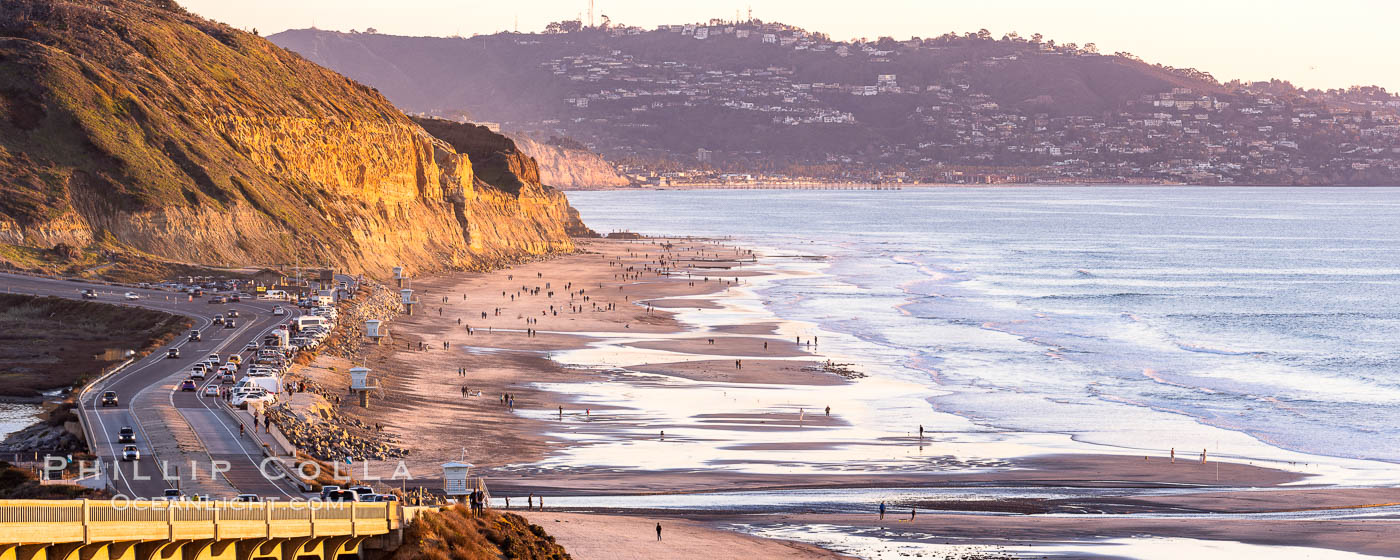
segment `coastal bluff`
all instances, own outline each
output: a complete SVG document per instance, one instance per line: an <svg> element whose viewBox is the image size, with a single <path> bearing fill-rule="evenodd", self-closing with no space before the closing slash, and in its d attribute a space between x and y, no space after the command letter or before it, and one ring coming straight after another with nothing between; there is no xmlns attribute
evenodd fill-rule
<svg viewBox="0 0 1400 560"><path fill-rule="evenodd" d="M17 0L0 4L0 186L0 261L14 268L75 274L118 275L121 268L158 271L164 265L242 266L313 262L378 277L401 263L416 271L485 268L540 254L574 249L567 230L581 228L563 193L539 183L538 171L520 167L484 173L478 161L415 124L377 91L317 65L254 34L194 16L169 0L101 0L87 3Z"/></svg>

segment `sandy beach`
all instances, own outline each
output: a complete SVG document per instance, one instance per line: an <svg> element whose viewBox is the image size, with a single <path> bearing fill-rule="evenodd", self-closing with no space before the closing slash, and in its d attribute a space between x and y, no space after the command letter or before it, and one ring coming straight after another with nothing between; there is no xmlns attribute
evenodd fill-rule
<svg viewBox="0 0 1400 560"><path fill-rule="evenodd" d="M1400 503L1400 490L1309 488L1310 468L1237 457L1202 461L1183 449L1174 463L1163 451L1145 455L1047 451L1067 442L1002 434L970 434L911 425L899 432L869 429L868 417L843 405L846 396L868 391L861 362L843 363L823 353L815 332L763 313L747 288L773 274L745 250L705 240L584 240L579 253L496 271L411 280L418 309L395 318L383 345L368 348L367 361L384 387L367 409L342 405L340 411L383 427L413 450L406 461L417 483L433 487L441 462L467 457L489 482L494 496L576 497L530 515L578 557L694 558L712 550L764 549L763 557L810 558L840 557L812 546L742 535L736 527L759 533L809 524L860 532L871 528L870 515L794 511L757 513L723 507L654 511L639 507L587 505L586 496L686 495L719 491L776 492L819 489L1024 487L1105 490L1110 495L1071 498L979 499L902 498L894 507L934 511L906 528L989 547L1015 538L1029 542L1151 535L1335 548L1368 553L1390 552L1372 542L1400 528L1393 521L1375 521L1354 532L1343 519L1305 519L1307 531L1279 531L1261 519L1214 521L1113 518L1116 513L1220 512L1233 515ZM676 534L663 550L630 534L652 515L668 519ZM1025 517L1029 514L1098 513L1090 517ZM387 477L395 466L387 461L372 471ZM872 511L876 502L852 503L855 510ZM956 512L998 512L995 518Z"/></svg>

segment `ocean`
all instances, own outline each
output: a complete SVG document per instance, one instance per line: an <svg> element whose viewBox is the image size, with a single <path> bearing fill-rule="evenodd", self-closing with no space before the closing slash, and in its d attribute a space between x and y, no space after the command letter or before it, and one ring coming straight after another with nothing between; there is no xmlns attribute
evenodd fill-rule
<svg viewBox="0 0 1400 560"><path fill-rule="evenodd" d="M924 188L838 191L796 190L600 191L568 193L586 223L601 233L624 230L656 235L717 236L760 251L767 262L816 262L818 274L793 275L760 288L761 304L774 314L837 335L822 341L822 350L859 358L872 373L927 387L927 411L964 421L952 431L1066 435L1075 445L1126 452L1208 448L1291 461L1310 456L1400 462L1400 345L1400 188L1314 188L1101 186L1095 187Z"/></svg>

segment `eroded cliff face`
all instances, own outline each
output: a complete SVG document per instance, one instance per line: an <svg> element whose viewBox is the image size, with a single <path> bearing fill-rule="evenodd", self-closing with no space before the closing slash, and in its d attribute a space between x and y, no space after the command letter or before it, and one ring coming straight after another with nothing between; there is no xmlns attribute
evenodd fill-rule
<svg viewBox="0 0 1400 560"><path fill-rule="evenodd" d="M614 166L596 153L585 150L560 146L537 141L528 137L516 136L513 137L520 149L534 158L539 166L540 180L545 184L564 189L579 189L628 186L631 182L616 170Z"/></svg>
<svg viewBox="0 0 1400 560"><path fill-rule="evenodd" d="M577 221L563 194L540 185L534 167L504 170L516 183L505 188L479 178L470 157L413 123L376 92L306 61L256 36L192 16L162 0L106 0L84 4L39 0L13 0L0 7L0 243L20 248L45 249L61 245L171 262L234 266L317 263L380 277L399 264L415 272L493 266L531 255L573 249L567 231ZM13 262L14 250L0 252L0 258Z"/></svg>

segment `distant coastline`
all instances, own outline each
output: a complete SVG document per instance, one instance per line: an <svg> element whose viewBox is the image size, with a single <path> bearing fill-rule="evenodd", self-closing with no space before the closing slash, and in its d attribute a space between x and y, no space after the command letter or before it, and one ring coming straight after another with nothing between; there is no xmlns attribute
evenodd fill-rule
<svg viewBox="0 0 1400 560"><path fill-rule="evenodd" d="M826 181L795 181L787 183L766 183L744 184L718 183L711 182L661 186L653 185L613 186L562 188L566 192L580 191L675 190L899 190L905 188L969 187L1009 187L1068 186L1249 186L1247 185L1195 185L1180 183L1152 181L1090 182L1021 182L987 183L913 182L907 183L832 182Z"/></svg>

